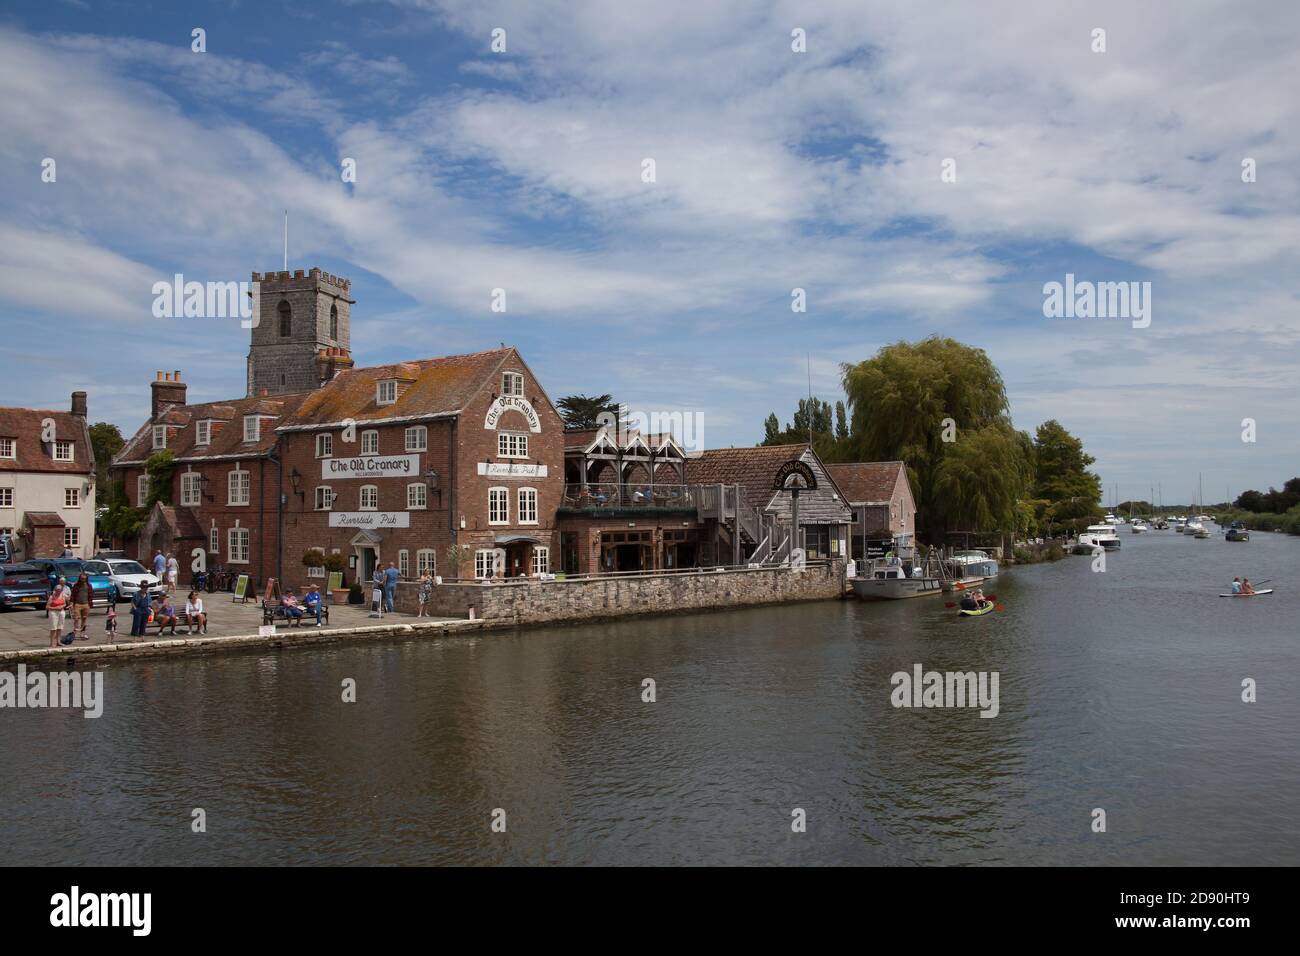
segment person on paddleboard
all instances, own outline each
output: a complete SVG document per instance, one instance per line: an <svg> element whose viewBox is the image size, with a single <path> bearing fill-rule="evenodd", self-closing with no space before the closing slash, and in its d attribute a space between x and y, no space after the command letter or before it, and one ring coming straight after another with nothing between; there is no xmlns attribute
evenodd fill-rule
<svg viewBox="0 0 1300 956"><path fill-rule="evenodd" d="M1241 583L1241 589L1240 593L1245 594L1254 594L1255 592L1253 587L1250 583L1248 579L1243 577Z"/></svg>
<svg viewBox="0 0 1300 956"><path fill-rule="evenodd" d="M1234 577L1231 587L1232 594L1240 594L1242 590L1241 582L1239 577Z"/></svg>

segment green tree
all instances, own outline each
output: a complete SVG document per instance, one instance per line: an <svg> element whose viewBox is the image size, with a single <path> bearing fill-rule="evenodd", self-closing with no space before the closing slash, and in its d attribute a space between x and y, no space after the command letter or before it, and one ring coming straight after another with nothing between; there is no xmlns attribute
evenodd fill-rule
<svg viewBox="0 0 1300 956"><path fill-rule="evenodd" d="M774 445L780 443L781 433L779 421L775 413L770 413L765 422L765 430L764 439L761 445Z"/></svg>
<svg viewBox="0 0 1300 956"><path fill-rule="evenodd" d="M563 418L567 428L576 429L594 429L600 426L599 415L607 412L613 414L616 418L619 414L619 406L613 402L611 395L606 394L598 396L573 395L562 397L555 403Z"/></svg>
<svg viewBox="0 0 1300 956"><path fill-rule="evenodd" d="M1071 434L1057 420L1050 420L1038 426L1033 443L1036 468L1034 497L1055 501L1074 497L1085 498L1098 503L1102 496L1100 477L1088 469L1096 460L1084 452L1082 441Z"/></svg>
<svg viewBox="0 0 1300 956"><path fill-rule="evenodd" d="M835 437L838 442L846 442L849 436L846 415L846 408L843 401L837 401L835 405L836 422Z"/></svg>
<svg viewBox="0 0 1300 956"><path fill-rule="evenodd" d="M843 365L843 381L850 413L850 433L843 450L848 461L905 461L918 506L918 520L924 537L933 544L942 544L948 531L1013 530L1019 513L1013 503L1026 495L1032 462L1028 458L1028 442L1013 430L1008 415L1008 403L1001 375L985 353L949 338L934 336L916 343L899 342L882 348L874 357L855 365ZM940 468L950 453L956 457L945 471ZM966 491L958 487L959 480L969 485ZM980 442L988 443L987 450L975 446Z"/></svg>
<svg viewBox="0 0 1300 956"><path fill-rule="evenodd" d="M98 422L89 427L90 442L96 463L96 486L107 491L110 485L109 466L111 459L124 447L125 441L117 426L107 422Z"/></svg>
<svg viewBox="0 0 1300 956"><path fill-rule="evenodd" d="M176 468L175 453L171 450L164 450L154 454L147 459L144 466L148 479L148 493L145 504L145 511L151 510L155 503L172 504L172 491L173 479Z"/></svg>

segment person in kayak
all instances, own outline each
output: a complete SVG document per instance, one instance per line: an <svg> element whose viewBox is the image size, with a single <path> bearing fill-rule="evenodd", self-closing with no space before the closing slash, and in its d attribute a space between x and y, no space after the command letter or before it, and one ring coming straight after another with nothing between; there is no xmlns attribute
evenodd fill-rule
<svg viewBox="0 0 1300 956"><path fill-rule="evenodd" d="M1241 593L1242 587L1241 582L1239 577L1234 577L1231 587L1231 591L1233 594L1237 594Z"/></svg>
<svg viewBox="0 0 1300 956"><path fill-rule="evenodd" d="M972 611L977 610L979 605L973 592L968 592L963 595L960 604L961 610Z"/></svg>

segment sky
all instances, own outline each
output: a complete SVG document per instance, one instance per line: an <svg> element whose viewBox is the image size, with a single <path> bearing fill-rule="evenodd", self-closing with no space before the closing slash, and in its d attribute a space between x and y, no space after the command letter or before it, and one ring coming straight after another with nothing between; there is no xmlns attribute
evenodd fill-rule
<svg viewBox="0 0 1300 956"><path fill-rule="evenodd" d="M1112 501L1158 493L1166 503L1191 501L1201 475L1208 502L1300 474L1300 269L1300 3L1270 2L707 3L526 0L168 3L44 0L7 3L0 14L0 349L0 405L64 408L73 389L88 390L91 416L133 431L146 416L155 369L181 369L193 402L242 396L249 333L231 319L155 318L152 287L159 280L236 281L283 266L283 211L289 210L289 268L319 268L352 279L352 353L362 365L516 345L552 396L609 393L635 410L698 415L705 446L756 444L769 411L788 423L799 398L841 399L840 369L892 342L942 334L986 350L1003 375L1017 428L1055 418L1084 441ZM1150 282L1150 325L1122 317L1046 317L1044 284ZM506 312L492 311L493 289L506 290ZM792 311L792 289L804 289L807 311ZM355 159L356 182L343 181L343 160Z"/></svg>

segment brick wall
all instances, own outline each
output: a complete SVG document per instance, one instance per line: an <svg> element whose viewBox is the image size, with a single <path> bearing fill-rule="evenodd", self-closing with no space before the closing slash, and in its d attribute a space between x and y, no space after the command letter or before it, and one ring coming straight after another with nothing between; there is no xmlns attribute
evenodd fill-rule
<svg viewBox="0 0 1300 956"><path fill-rule="evenodd" d="M493 584L445 584L434 588L433 602L428 611L436 616L465 617L471 604L476 607L476 616L490 623L522 624L587 621L603 618L842 598L845 584L843 562L835 561L812 565L800 573L778 568L708 571L547 581L532 579ZM416 613L418 586L403 581L398 588L396 607L399 612Z"/></svg>

